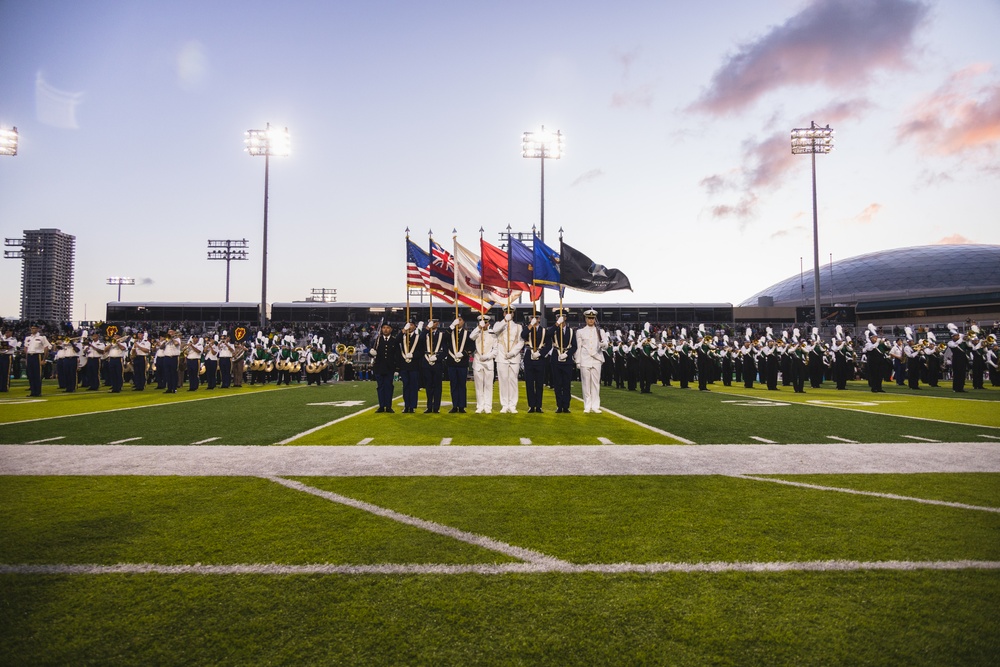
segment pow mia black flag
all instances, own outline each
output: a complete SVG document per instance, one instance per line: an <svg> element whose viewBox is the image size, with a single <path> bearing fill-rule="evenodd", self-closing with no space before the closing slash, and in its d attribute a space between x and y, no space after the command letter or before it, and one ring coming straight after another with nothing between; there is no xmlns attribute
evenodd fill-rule
<svg viewBox="0 0 1000 667"><path fill-rule="evenodd" d="M592 292L604 292L625 289L632 290L629 280L625 274L618 269L608 268L603 265L594 263L588 256L560 241L560 258L559 262L560 278L560 283L567 287Z"/></svg>

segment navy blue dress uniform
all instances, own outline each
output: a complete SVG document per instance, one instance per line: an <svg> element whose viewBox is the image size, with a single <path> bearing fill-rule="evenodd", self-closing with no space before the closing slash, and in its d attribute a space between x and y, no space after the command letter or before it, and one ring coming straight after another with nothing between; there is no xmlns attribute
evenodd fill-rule
<svg viewBox="0 0 1000 667"><path fill-rule="evenodd" d="M441 397L446 364L447 349L445 345L445 336L438 326L438 320L429 318L427 328L422 338L422 345L420 346L421 382L424 387L427 407L424 413L438 413L440 409Z"/></svg>
<svg viewBox="0 0 1000 667"><path fill-rule="evenodd" d="M397 353L399 344L397 338L393 334L391 325L385 323L382 327L369 349L372 372L375 377L378 403L377 413L393 413L392 403L394 388L393 379L396 368Z"/></svg>
<svg viewBox="0 0 1000 667"><path fill-rule="evenodd" d="M397 360L396 364L403 387L403 414L410 414L415 413L419 395L420 379L420 354L418 350L421 341L419 333L413 323L407 323L398 338Z"/></svg>
<svg viewBox="0 0 1000 667"><path fill-rule="evenodd" d="M575 364L573 358L577 348L577 343L574 330L567 326L564 315L560 314L555 325L549 328L548 333L551 343L550 361L551 365L553 387L556 399L557 413L570 413L571 387L572 377Z"/></svg>
<svg viewBox="0 0 1000 667"><path fill-rule="evenodd" d="M26 356L26 370L29 383L30 396L35 397L41 396L42 384L42 363L51 346L47 338L39 332L39 326L30 326L31 333L24 339L24 348Z"/></svg>
<svg viewBox="0 0 1000 667"><path fill-rule="evenodd" d="M545 380L545 372L551 347L551 340L548 335L548 330L540 325L538 318L533 317L527 327L523 327L521 335L525 343L523 347L523 358L524 375L529 413L543 413L542 405Z"/></svg>
<svg viewBox="0 0 1000 667"><path fill-rule="evenodd" d="M470 358L475 348L468 331L464 328L464 320L459 316L451 324L446 343L447 349L447 368L452 406L449 412L454 413L465 413L467 405L467 383Z"/></svg>

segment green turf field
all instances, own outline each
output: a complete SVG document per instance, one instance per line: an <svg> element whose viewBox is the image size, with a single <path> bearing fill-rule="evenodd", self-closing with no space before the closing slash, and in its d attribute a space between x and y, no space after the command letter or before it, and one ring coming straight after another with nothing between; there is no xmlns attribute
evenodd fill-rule
<svg viewBox="0 0 1000 667"><path fill-rule="evenodd" d="M0 665L490 664L993 665L1000 650L1000 472L906 474L692 475L249 477L101 475L0 475ZM294 456L299 445L372 445L358 450L392 452L392 445L615 445L642 457L641 443L683 452L688 444L981 443L988 456L1000 457L1000 392L991 388L959 399L944 388L917 393L892 387L876 397L861 384L798 394L714 385L710 393L655 386L652 394L603 389L603 414L553 414L376 414L373 382L312 387L250 388L226 393L44 394L40 402L25 402L20 386L0 402L0 445L78 445L82 457L99 444L191 446L171 453L225 445L260 445Z"/></svg>

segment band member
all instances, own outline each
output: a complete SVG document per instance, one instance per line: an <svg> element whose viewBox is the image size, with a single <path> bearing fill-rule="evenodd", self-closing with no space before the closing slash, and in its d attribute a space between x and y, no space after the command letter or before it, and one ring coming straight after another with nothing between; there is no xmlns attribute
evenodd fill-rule
<svg viewBox="0 0 1000 667"><path fill-rule="evenodd" d="M504 308L504 317L493 328L497 346L495 356L499 388L499 395L501 407L500 413L517 413L517 404L519 399L518 382L518 376L524 344L522 337L522 325L514 321L514 312L512 307L508 306ZM490 403L492 403L492 382L490 392Z"/></svg>
<svg viewBox="0 0 1000 667"><path fill-rule="evenodd" d="M444 334L439 329L439 320L429 318L421 347L421 381L425 390L426 402L427 407L424 413L438 413L440 409L445 363Z"/></svg>
<svg viewBox="0 0 1000 667"><path fill-rule="evenodd" d="M798 341L796 336L793 340L789 351L791 358L792 385L795 393L804 393L804 384L807 372L807 366L812 347L806 340Z"/></svg>
<svg viewBox="0 0 1000 667"><path fill-rule="evenodd" d="M909 388L913 390L919 390L919 380L921 373L921 368L923 357L920 353L920 350L909 335L909 327L907 327L908 338L904 344L903 349L904 358L906 361L906 375Z"/></svg>
<svg viewBox="0 0 1000 667"><path fill-rule="evenodd" d="M577 349L577 341L574 331L566 323L566 311L562 309L557 309L553 312L558 314L556 324L549 329L548 335L551 341L552 348L550 354L553 386L557 405L556 413L570 413L569 405L571 398L570 390L574 365L573 357Z"/></svg>
<svg viewBox="0 0 1000 667"><path fill-rule="evenodd" d="M394 335L390 324L386 322L381 326L381 331L376 337L368 351L371 358L371 368L376 381L378 404L377 413L393 413L392 403L394 390L393 378L396 365L396 356L395 352L399 344Z"/></svg>
<svg viewBox="0 0 1000 667"><path fill-rule="evenodd" d="M232 378L234 387L242 387L245 371L245 364L248 350L245 344L241 340L234 345L232 368Z"/></svg>
<svg viewBox="0 0 1000 667"><path fill-rule="evenodd" d="M986 372L986 353L987 349L983 340L978 335L978 326L972 325L973 334L969 343L971 350L971 380L974 389L984 389L984 383Z"/></svg>
<svg viewBox="0 0 1000 667"><path fill-rule="evenodd" d="M266 366L272 359L265 342L258 340L253 350L252 356L250 385L261 384L265 384L267 380L267 375Z"/></svg>
<svg viewBox="0 0 1000 667"><path fill-rule="evenodd" d="M235 347L230 341L229 337L226 332L223 332L218 343L218 360L221 379L221 388L226 389L230 387L232 383L233 363L233 357L236 351Z"/></svg>
<svg viewBox="0 0 1000 667"><path fill-rule="evenodd" d="M991 385L995 387L1000 385L1000 365L998 365L998 351L1000 347L994 342L991 347L987 350L986 357L986 363L988 370Z"/></svg>
<svg viewBox="0 0 1000 667"><path fill-rule="evenodd" d="M14 338L12 330L6 329L0 337L0 375L0 392L8 392L12 371L14 356L19 345L18 341Z"/></svg>
<svg viewBox="0 0 1000 667"><path fill-rule="evenodd" d="M23 345L26 357L26 370L29 383L30 396L35 397L41 396L42 384L42 363L45 356L51 348L51 345L46 337L40 333L38 325L31 325L30 333L25 339Z"/></svg>
<svg viewBox="0 0 1000 667"><path fill-rule="evenodd" d="M147 362L151 352L152 346L148 338L148 333L144 332L137 337L133 344L132 352L133 374L133 391L143 391L145 387L147 376Z"/></svg>
<svg viewBox="0 0 1000 667"><path fill-rule="evenodd" d="M103 365L102 361L107 347L105 343L101 341L98 332L93 332L89 341L85 349L87 360L85 367L84 385L86 386L88 391L96 391L100 389L100 382L101 370Z"/></svg>
<svg viewBox="0 0 1000 667"><path fill-rule="evenodd" d="M751 339L752 333L750 329L747 329L744 341L738 353L742 363L742 373L744 388L749 389L753 389L755 376L757 372L756 368L757 354Z"/></svg>
<svg viewBox="0 0 1000 667"><path fill-rule="evenodd" d="M545 371L548 361L548 356L551 350L551 341L547 338L548 329L542 328L537 317L532 317L527 328L522 329L522 338L524 342L523 353L524 376L529 413L539 413L543 412L542 406Z"/></svg>
<svg viewBox="0 0 1000 667"><path fill-rule="evenodd" d="M467 381L469 361L473 348L473 344L469 337L469 333L464 327L464 319L459 315L450 326L450 332L447 338L447 368L452 406L449 413L465 413L467 405Z"/></svg>
<svg viewBox="0 0 1000 667"><path fill-rule="evenodd" d="M192 335L186 345L186 351L185 355L188 375L188 391L196 391L199 386L199 374L201 363L201 356L204 349L204 342L202 338L196 338Z"/></svg>
<svg viewBox="0 0 1000 667"><path fill-rule="evenodd" d="M489 325L490 319L488 315L483 314L478 317L478 327L472 331L471 336L475 349L472 365L476 397L476 414L488 414L492 413L495 357L501 352L497 342L497 334L492 331ZM502 402L503 390L501 386L501 412L509 412ZM515 369L515 383L514 390L516 396L517 390ZM520 332L518 332L518 340L520 343Z"/></svg>
<svg viewBox="0 0 1000 667"><path fill-rule="evenodd" d="M892 362L893 375L897 386L904 386L906 383L906 372L904 348L904 342L902 338L896 338L889 352L889 356Z"/></svg>
<svg viewBox="0 0 1000 667"><path fill-rule="evenodd" d="M111 393L120 393L124 382L124 359L126 351L126 343L117 335L112 335L111 339L105 350L107 361L107 379L108 383L111 387Z"/></svg>
<svg viewBox="0 0 1000 667"><path fill-rule="evenodd" d="M698 332L702 335L701 340L696 348L699 386L699 391L708 391L707 383L709 383L712 363L712 354L716 348L711 336L706 335L702 324Z"/></svg>
<svg viewBox="0 0 1000 667"><path fill-rule="evenodd" d="M320 385L322 381L322 377L327 357L326 353L323 351L319 342L314 342L307 354L306 374L307 386L313 384Z"/></svg>
<svg viewBox="0 0 1000 667"><path fill-rule="evenodd" d="M76 391L78 380L78 374L80 357L78 345L72 339L66 338L61 345L63 356L63 372L62 386L64 391L68 393L72 393Z"/></svg>
<svg viewBox="0 0 1000 667"><path fill-rule="evenodd" d="M850 343L850 338L842 339L842 330L838 324L837 337L832 340L831 347L834 354L834 363L833 374L837 390L845 390L848 377L848 355L852 354Z"/></svg>
<svg viewBox="0 0 1000 667"><path fill-rule="evenodd" d="M865 344L863 351L867 364L866 375L872 393L885 393L882 387L884 379L884 368L887 364L886 353L888 347L883 340L879 339L873 325L869 325L869 342Z"/></svg>
<svg viewBox="0 0 1000 667"><path fill-rule="evenodd" d="M286 386L290 385L290 368L292 352L291 343L287 340L282 343L282 347L275 352L275 367L277 375L277 385L285 384Z"/></svg>
<svg viewBox="0 0 1000 667"><path fill-rule="evenodd" d="M970 350L968 343L959 332L956 325L949 323L948 327L952 334L952 339L948 344L948 348L951 353L953 380L953 391L961 393L965 392L964 388L968 369L968 357Z"/></svg>
<svg viewBox="0 0 1000 667"><path fill-rule="evenodd" d="M209 390L214 389L216 385L219 362L219 357L218 342L214 339L210 338L206 338L204 348L205 381Z"/></svg>
<svg viewBox="0 0 1000 667"><path fill-rule="evenodd" d="M604 352L607 348L609 343L607 334L596 326L597 310L589 309L584 312L585 325L577 329L575 337L577 348L574 354L574 359L580 371L581 387L584 403L584 413L601 413L600 404L600 383L601 371L604 360Z"/></svg>
<svg viewBox="0 0 1000 667"><path fill-rule="evenodd" d="M164 393L171 394L177 394L178 375L177 366L181 352L181 340L176 331L170 329L160 346L164 354L156 364L163 367L163 379L167 388Z"/></svg>
<svg viewBox="0 0 1000 667"><path fill-rule="evenodd" d="M403 327L398 341L399 345L397 352L397 365L402 384L403 398L403 414L414 414L417 405L420 383L420 361L418 349L420 344L420 332L412 322L407 322Z"/></svg>

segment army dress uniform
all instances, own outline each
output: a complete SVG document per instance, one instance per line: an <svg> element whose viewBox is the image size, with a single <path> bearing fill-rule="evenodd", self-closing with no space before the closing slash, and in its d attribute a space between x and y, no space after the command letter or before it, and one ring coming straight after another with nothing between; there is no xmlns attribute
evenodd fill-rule
<svg viewBox="0 0 1000 667"><path fill-rule="evenodd" d="M548 337L548 330L542 327L537 318L533 317L527 327L522 328L522 338L524 342L522 363L524 367L524 376L529 413L543 413L542 406L545 372L551 348L551 341Z"/></svg>
<svg viewBox="0 0 1000 667"><path fill-rule="evenodd" d="M414 325L408 322L404 327L398 338L397 365L403 389L403 414L414 414L419 399L420 377L420 360L418 350L421 341L419 333Z"/></svg>
<svg viewBox="0 0 1000 667"><path fill-rule="evenodd" d="M396 368L396 351L398 347L398 342L392 331L391 325L384 324L381 331L376 337L369 349L369 355L372 359L371 366L376 382L378 405L377 413L393 413L392 402L394 390L393 378Z"/></svg>
<svg viewBox="0 0 1000 667"><path fill-rule="evenodd" d="M426 406L425 413L439 413L446 363L445 358L448 349L444 347L445 335L438 327L438 320L430 319L426 330L422 338L421 353L421 383L425 389Z"/></svg>
<svg viewBox="0 0 1000 667"><path fill-rule="evenodd" d="M452 406L450 413L465 413L467 405L467 380L470 356L473 351L473 344L469 337L469 332L464 329L464 322L461 317L455 319L450 328L446 343L447 349L447 368Z"/></svg>
<svg viewBox="0 0 1000 667"><path fill-rule="evenodd" d="M575 333L566 323L564 315L560 315L557 319L557 323L547 331L551 342L550 362L552 371L552 382L556 399L557 413L570 413L571 386L574 364L573 357L576 352L577 344Z"/></svg>

